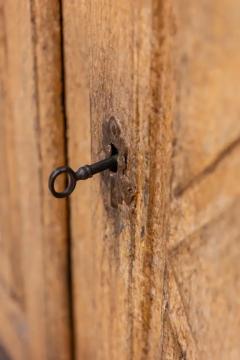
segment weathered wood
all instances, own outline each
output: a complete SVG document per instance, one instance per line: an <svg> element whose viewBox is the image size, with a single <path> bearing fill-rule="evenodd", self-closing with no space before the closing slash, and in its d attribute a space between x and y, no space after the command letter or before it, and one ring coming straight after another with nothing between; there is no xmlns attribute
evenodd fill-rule
<svg viewBox="0 0 240 360"><path fill-rule="evenodd" d="M58 202L48 193L47 186L48 175L52 168L65 162L64 145L64 122L62 110L61 47L60 24L60 11L58 1L10 1L0 1L1 42L0 47L0 78L1 94L0 103L1 129L0 136L2 173L1 171L0 220L1 261L0 266L0 300L1 316L0 335L1 359L5 355L13 359L70 359L70 337L68 287L67 241L68 237L66 209L66 201Z"/></svg>
<svg viewBox="0 0 240 360"><path fill-rule="evenodd" d="M75 166L89 159L90 147L85 134L91 120L92 154L94 161L102 156L102 123L114 115L122 129L122 134L128 146L128 163L127 174L136 188L135 201L131 205L121 204L112 218L106 209L107 193L103 197L101 177L97 177L87 184L80 184L72 197L71 210L73 245L74 301L76 325L76 353L79 358L94 359L128 359L139 358L161 353L162 296L165 246L170 186L171 128L171 120L170 116L173 93L170 87L172 71L166 70L172 66L170 57L172 16L169 4L133 2L123 0L118 2L102 1L64 3L64 34L67 114L69 134L70 162ZM117 230L114 218L119 222Z"/></svg>
<svg viewBox="0 0 240 360"><path fill-rule="evenodd" d="M87 134L91 122L92 158L97 161L102 155L102 123L111 116L116 116L128 146L128 174L136 188L135 201L131 205L121 204L113 218L108 209L109 202L100 176L85 184L80 184L71 200L71 216L73 251L74 295L76 355L87 359L198 359L215 358L238 359L240 353L236 339L240 329L238 321L233 314L240 311L238 303L229 298L236 299L238 284L232 285L240 270L234 250L239 232L237 217L239 209L239 103L237 98L239 91L239 53L237 49L239 40L237 0L207 2L187 1L183 2L169 1L75 1L63 3L66 92L70 161L76 167L90 159L90 139ZM224 316L228 320L226 332L222 329ZM216 250L216 254L211 265L211 256ZM116 228L116 217L120 227ZM217 315L222 308L223 315ZM221 323L218 332L218 319Z"/></svg>
<svg viewBox="0 0 240 360"><path fill-rule="evenodd" d="M174 350L180 348L180 355L176 358L203 359L238 359L240 355L239 337L240 329L239 313L240 305L238 300L240 267L239 262L239 237L240 229L238 225L240 197L240 131L238 94L240 90L239 77L240 54L238 46L240 40L239 23L240 19L237 1L223 1L201 2L188 0L181 2L173 1L176 20L175 56L176 100L174 123L174 145L171 212L169 228L166 288L166 306L164 326L167 332L170 323L172 331L170 349L173 348L170 359L175 359Z"/></svg>
<svg viewBox="0 0 240 360"><path fill-rule="evenodd" d="M68 148L69 163L75 170L82 164L88 164L91 160L91 143L90 120L89 87L89 82L87 69L89 65L88 48L88 20L89 16L88 11L88 1L71 1L71 3L67 2L63 2L64 51L66 108L67 114ZM98 344L94 330L95 322L95 315L92 310L93 305L95 301L93 294L95 281L94 262L94 249L96 245L91 230L95 225L92 218L92 211L94 195L97 199L96 191L91 188L91 181L85 181L78 185L71 197L70 202L72 249L72 268L73 278L72 278L74 318L74 330L76 349L76 358L94 358L95 348Z"/></svg>
<svg viewBox="0 0 240 360"><path fill-rule="evenodd" d="M176 50L175 54L176 62L176 86L177 90L176 113L174 128L176 134L174 164L174 174L173 185L176 191L180 191L186 187L192 179L197 177L217 159L226 150L240 138L240 123L239 119L240 107L238 94L240 90L239 73L240 54L238 47L240 36L238 2L234 0L195 1L185 0L180 2L176 0L173 4L176 20L177 31L176 36Z"/></svg>
<svg viewBox="0 0 240 360"><path fill-rule="evenodd" d="M4 165L1 173L0 220L0 358L27 359L104 359L239 359L240 307L238 299L240 273L239 258L240 162L239 83L239 16L237 0L189 1L161 0L75 0L62 2L42 0L26 1L0 1L0 162ZM120 129L119 142L127 165L122 178L122 188L109 190L109 175L100 175L78 185L70 200L70 216L65 201L52 198L47 192L47 178L53 168L68 162L74 168L105 156L103 126L113 115ZM65 148L66 139L68 143L68 157ZM119 193L125 201L117 201Z"/></svg>
<svg viewBox="0 0 240 360"><path fill-rule="evenodd" d="M171 279L169 283L169 303L168 312L177 341L181 347L181 352L186 354L186 358L195 359L215 358L220 359L238 359L240 350L239 338L240 318L240 303L238 297L240 289L240 270L239 261L240 251L239 247L240 231L239 224L240 202L238 197L233 204L211 222L189 236L185 241L172 251L169 260L169 268L171 268Z"/></svg>

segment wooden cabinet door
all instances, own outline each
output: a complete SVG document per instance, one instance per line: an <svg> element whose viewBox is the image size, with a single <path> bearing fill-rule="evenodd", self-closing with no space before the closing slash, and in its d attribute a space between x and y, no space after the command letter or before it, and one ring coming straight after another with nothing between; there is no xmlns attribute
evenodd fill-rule
<svg viewBox="0 0 240 360"><path fill-rule="evenodd" d="M0 360L25 359L71 359L71 338L69 290L68 276L69 272L67 210L66 201L59 202L50 195L47 188L49 172L60 163L65 162L65 129L62 105L61 40L60 23L60 9L58 1L0 0L0 153L1 165L0 212Z"/></svg>
<svg viewBox="0 0 240 360"><path fill-rule="evenodd" d="M149 359L178 360L182 359L236 360L240 359L240 264L239 260L240 172L240 66L240 14L237 0L150 0L20 0L0 1L0 157L2 166L0 208L0 359L42 359L125 360ZM79 184L69 199L54 199L47 189L48 176L55 167L67 164L75 169L84 164L103 159L111 151L118 152L119 165L117 173L105 172Z"/></svg>
<svg viewBox="0 0 240 360"><path fill-rule="evenodd" d="M123 139L126 145L126 168L123 173L133 196L123 198L115 208L111 206L112 197L121 192L116 184L107 188L105 176L100 176L79 185L70 199L71 218L74 322L76 353L78 359L240 359L240 305L239 301L240 281L239 248L240 230L239 222L240 210L240 137L239 68L240 17L237 0L191 1L137 1L121 0L79 1L63 2L65 94L67 120L69 161L74 168L91 160L98 160L104 156L103 146L105 125L113 116L120 129L116 141Z"/></svg>

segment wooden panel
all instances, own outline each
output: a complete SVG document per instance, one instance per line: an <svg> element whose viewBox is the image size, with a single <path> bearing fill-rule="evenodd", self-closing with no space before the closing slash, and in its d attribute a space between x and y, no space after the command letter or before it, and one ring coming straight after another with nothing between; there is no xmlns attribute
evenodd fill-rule
<svg viewBox="0 0 240 360"><path fill-rule="evenodd" d="M63 12L64 22L64 37L65 81L66 86L65 91L66 97L68 144L69 163L72 168L77 169L81 164L85 164L91 161L90 105L89 99L88 52L88 25L89 15L87 11L87 1L71 1L71 3L64 2ZM92 309L95 301L99 301L93 297L94 283L95 283L94 260L94 250L95 244L92 235L93 220L92 219L93 201L94 197L97 198L96 190L92 188L91 181L86 181L78 185L75 190L70 199L70 203L72 248L73 295L74 317L74 329L76 348L76 358L85 359L94 358L95 351L95 344L99 346L96 338L95 325L95 314Z"/></svg>
<svg viewBox="0 0 240 360"><path fill-rule="evenodd" d="M239 211L239 105L238 98L239 51L236 50L239 38L237 4L235 0L207 2L187 1L181 4L174 1L122 0L115 2L110 0L86 1L74 0L63 5L67 119L70 163L75 169L82 163L94 160L103 158L102 124L113 115L117 120L128 148L126 175L135 190L134 200L130 204L122 203L117 210L111 209L109 195L104 184L104 178L99 176L86 183L79 184L71 199L71 217L75 331L76 357L87 359L206 359L208 352L211 358L224 358L238 359L240 354L236 339L239 332L238 316L234 319L234 313L239 312L234 282L239 274L238 251L234 251L239 234L237 215ZM224 319L226 319L226 339L224 335Z"/></svg>
<svg viewBox="0 0 240 360"><path fill-rule="evenodd" d="M65 162L64 147L64 121L62 111L60 12L58 1L9 1L0 1L0 23L1 28L0 51L0 107L1 125L0 138L2 171L1 176L0 213L0 241L1 251L0 274L0 305L1 309L0 342L0 357L5 359L45 359L49 358L70 359L70 339L68 285L66 201L58 202L52 198L47 189L47 177L52 168Z"/></svg>
<svg viewBox="0 0 240 360"><path fill-rule="evenodd" d="M164 334L168 333L168 348L166 352L170 359L176 358L175 351L181 352L177 358L202 359L238 359L240 352L238 337L240 331L238 294L240 268L238 259L239 255L238 243L240 229L238 224L240 191L239 185L240 153L239 103L238 99L240 54L237 45L240 41L238 2L217 0L212 2L185 1L179 6L179 2L174 2L174 11L176 18L175 57L176 101L173 124L174 136L171 211L169 227L167 267L166 273L165 292Z"/></svg>
<svg viewBox="0 0 240 360"><path fill-rule="evenodd" d="M240 171L240 146L235 146L226 156L221 158L221 161L216 164L212 169L212 171L208 172L199 178L180 196L174 197L171 206L171 216L170 231L168 245L170 249L176 246L191 234L207 224L231 207L235 200L240 197L240 189L239 185Z"/></svg>
<svg viewBox="0 0 240 360"><path fill-rule="evenodd" d="M177 99L176 108L176 121L174 122L175 136L174 178L173 183L175 191L179 192L183 189L196 177L209 167L226 151L240 139L240 104L239 99L240 85L239 81L240 73L240 53L238 49L240 41L240 21L239 2L235 0L218 0L210 1L206 0L200 1L185 0L183 1L173 1L177 27L175 56L176 60L176 95Z"/></svg>
<svg viewBox="0 0 240 360"><path fill-rule="evenodd" d="M74 300L74 310L76 342L76 357L87 359L127 359L154 358L161 355L162 294L165 246L170 186L171 126L172 83L170 54L172 27L171 7L168 2L134 1L123 0L116 2L106 0L96 1L76 1L64 2L64 36L67 116L68 124L70 164L76 167L90 159L90 139L88 132L91 122L92 159L97 160L103 156L102 141L102 123L112 115L116 118L122 130L122 134L128 147L128 163L126 173L135 191L135 198L131 204L122 203L117 209L110 209L109 193L103 191L104 181L101 176L97 176L86 184L79 184L71 199L71 223L73 248Z"/></svg>
<svg viewBox="0 0 240 360"><path fill-rule="evenodd" d="M169 293L169 310L171 322L181 346L188 358L210 359L238 359L240 352L239 336L240 328L240 303L238 294L240 290L240 269L239 262L240 250L239 245L240 229L238 225L240 210L240 198L238 198L231 207L209 224L204 226L189 237L171 253L170 262L172 270ZM190 352L192 345L189 339L190 337L198 352L192 356ZM184 319L188 325L188 331L183 329ZM178 295L174 295L174 282ZM184 311L181 317L181 307Z"/></svg>

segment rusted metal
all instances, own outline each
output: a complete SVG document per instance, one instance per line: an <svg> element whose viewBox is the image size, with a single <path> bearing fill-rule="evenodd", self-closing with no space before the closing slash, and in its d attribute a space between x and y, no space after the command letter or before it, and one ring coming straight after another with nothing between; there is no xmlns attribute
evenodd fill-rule
<svg viewBox="0 0 240 360"><path fill-rule="evenodd" d="M49 189L53 195L58 198L63 198L68 196L72 193L75 188L77 181L81 180L85 180L93 176L93 175L103 171L108 170L115 172L117 171L117 154L114 155L90 165L81 166L75 173L71 168L67 166L63 166L56 169L50 174L49 181ZM67 183L66 188L62 191L56 191L55 186L56 179L62 174L67 174Z"/></svg>
<svg viewBox="0 0 240 360"><path fill-rule="evenodd" d="M102 146L105 159L90 165L86 165L79 168L76 172L68 166L57 167L50 175L48 185L52 195L58 198L63 198L69 196L74 191L77 181L81 180L85 180L100 172L102 173L104 191L103 192L105 198L106 198L105 194L110 195L110 201L105 202L109 208L116 208L124 202L128 205L132 203L135 195L135 188L133 184L129 179L127 168L128 164L128 150L119 125L117 121L113 116L111 118L103 122L102 131ZM57 178L63 174L67 175L67 183L65 189L62 191L57 191L55 186Z"/></svg>
<svg viewBox="0 0 240 360"><path fill-rule="evenodd" d="M102 131L103 134L102 141L103 148L106 156L110 153L112 154L117 153L118 157L118 168L117 172L108 174L104 172L102 175L104 184L105 192L106 194L106 188L110 193L110 201L111 207L116 208L122 203L124 202L128 205L133 201L135 194L135 187L129 178L127 169L128 165L128 149L119 124L115 118L111 116L111 118L103 122Z"/></svg>

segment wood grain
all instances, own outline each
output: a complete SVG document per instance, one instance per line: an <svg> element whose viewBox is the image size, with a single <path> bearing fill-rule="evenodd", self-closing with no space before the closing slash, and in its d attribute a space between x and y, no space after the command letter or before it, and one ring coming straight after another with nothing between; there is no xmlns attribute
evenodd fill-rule
<svg viewBox="0 0 240 360"><path fill-rule="evenodd" d="M127 173L136 189L135 202L129 206L123 203L114 214L118 220L118 229L106 203L108 194L103 193L102 179L95 177L90 184L80 184L71 201L71 216L73 251L74 296L76 357L90 359L206 359L208 350L211 359L228 357L238 360L239 352L236 341L240 324L231 317L240 309L235 301L230 305L229 298L237 297L233 283L239 268L234 250L239 228L236 217L239 197L239 106L238 97L239 53L237 46L239 41L237 0L208 2L186 1L180 4L174 1L76 1L65 3L63 8L67 113L70 162L75 166L90 159L90 146L93 161L102 157L102 123L111 116L115 116L121 127L129 150ZM215 339L219 318L222 324L225 312L228 325L226 340L222 326ZM194 249L188 243L195 236L201 240L194 242ZM177 254L186 247L188 252L185 257ZM217 251L212 266L209 256ZM226 306L233 306L228 315ZM91 125L91 143L88 134ZM221 319L216 315L222 309ZM212 313L207 320L208 309Z"/></svg>
<svg viewBox="0 0 240 360"><path fill-rule="evenodd" d="M168 359L239 359L240 305L238 300L239 284L239 249L240 173L239 80L239 15L237 0L189 1L161 0L77 0L60 2L56 0L0 1L0 160L2 165L0 204L0 358L19 359ZM113 116L116 120L127 148L126 165L123 176L134 195L130 201L119 202L117 207L112 206L111 197L115 190L108 191L105 177L100 175L78 185L69 202L52 198L47 190L47 178L52 168L67 163L76 169L81 165L104 157L103 140L103 125Z"/></svg>
<svg viewBox="0 0 240 360"><path fill-rule="evenodd" d="M240 208L239 197L226 211L214 219L211 223L204 226L189 237L172 252L170 260L178 290L178 295L174 297L172 288L170 288L169 311L172 325L176 330L177 337L188 359L197 358L237 359L240 351L239 339L240 317L240 302L238 297L240 284L239 248L240 230L238 223ZM193 337L196 351L194 356L190 355L189 337ZM181 307L188 326L188 331L183 330L184 322L181 317ZM188 346L184 348L186 341Z"/></svg>
<svg viewBox="0 0 240 360"><path fill-rule="evenodd" d="M238 95L240 90L239 75L240 52L237 50L240 38L238 2L234 0L195 1L185 0L180 2L173 1L177 28L175 53L176 67L175 75L176 79L176 119L174 123L175 137L174 175L173 184L174 188L179 190L183 188L194 178L213 163L222 151L235 141L240 138L240 124L239 120L240 106Z"/></svg>
<svg viewBox="0 0 240 360"><path fill-rule="evenodd" d="M82 164L88 164L91 160L90 110L89 93L89 78L87 70L89 57L88 54L88 22L89 18L87 1L71 1L71 3L63 2L64 38L64 44L65 86L67 121L69 163L75 170ZM96 300L93 296L95 279L94 262L94 252L95 244L92 235L93 222L92 215L94 194L97 198L96 190L91 187L91 181L86 181L77 186L70 200L70 204L72 248L72 271L73 275L72 279L74 316L75 352L76 358L94 358L95 348L98 344L95 331L95 315L93 312L93 307Z"/></svg>
<svg viewBox="0 0 240 360"><path fill-rule="evenodd" d="M96 160L103 156L102 145L102 123L112 115L117 119L128 147L128 161L127 174L136 187L135 202L129 206L124 203L114 213L119 222L117 230L113 220L106 209L110 205L104 202L107 196L102 194L101 177L95 177L90 184L80 184L71 200L73 255L74 296L76 347L76 357L88 359L125 359L152 358L161 353L162 296L165 246L170 188L171 124L170 116L173 93L170 87L172 72L167 70L171 65L170 53L172 33L170 29L172 25L171 7L167 1L162 5L157 2L130 2L123 0L116 3L110 1L72 2L63 4L66 87L66 96L70 157L70 163L77 167L81 163L90 159L90 145L87 139L87 132L91 122L92 152L92 160Z"/></svg>
<svg viewBox="0 0 240 360"><path fill-rule="evenodd" d="M185 1L179 6L179 2L174 2L173 7L176 18L175 59L176 99L174 110L173 132L174 138L171 211L169 226L167 271L166 284L165 316L164 327L168 328L170 321L174 341L169 344L170 350L166 350L174 360L174 349L180 348L179 358L200 359L239 359L240 349L237 338L240 330L238 292L239 263L238 258L239 225L238 221L240 192L239 181L240 176L239 103L237 96L239 89L239 53L237 45L240 39L238 5L236 1L216 1L210 2Z"/></svg>
<svg viewBox="0 0 240 360"><path fill-rule="evenodd" d="M70 336L68 290L67 275L68 271L67 260L67 228L66 203L55 201L47 191L47 180L49 172L56 166L65 162L64 147L64 121L62 111L61 49L60 26L60 10L58 1L14 1L0 2L1 32L0 57L1 68L0 72L1 94L0 104L1 128L0 136L2 172L1 176L0 217L1 260L0 283L1 322L0 331L1 356L12 359L70 359Z"/></svg>

